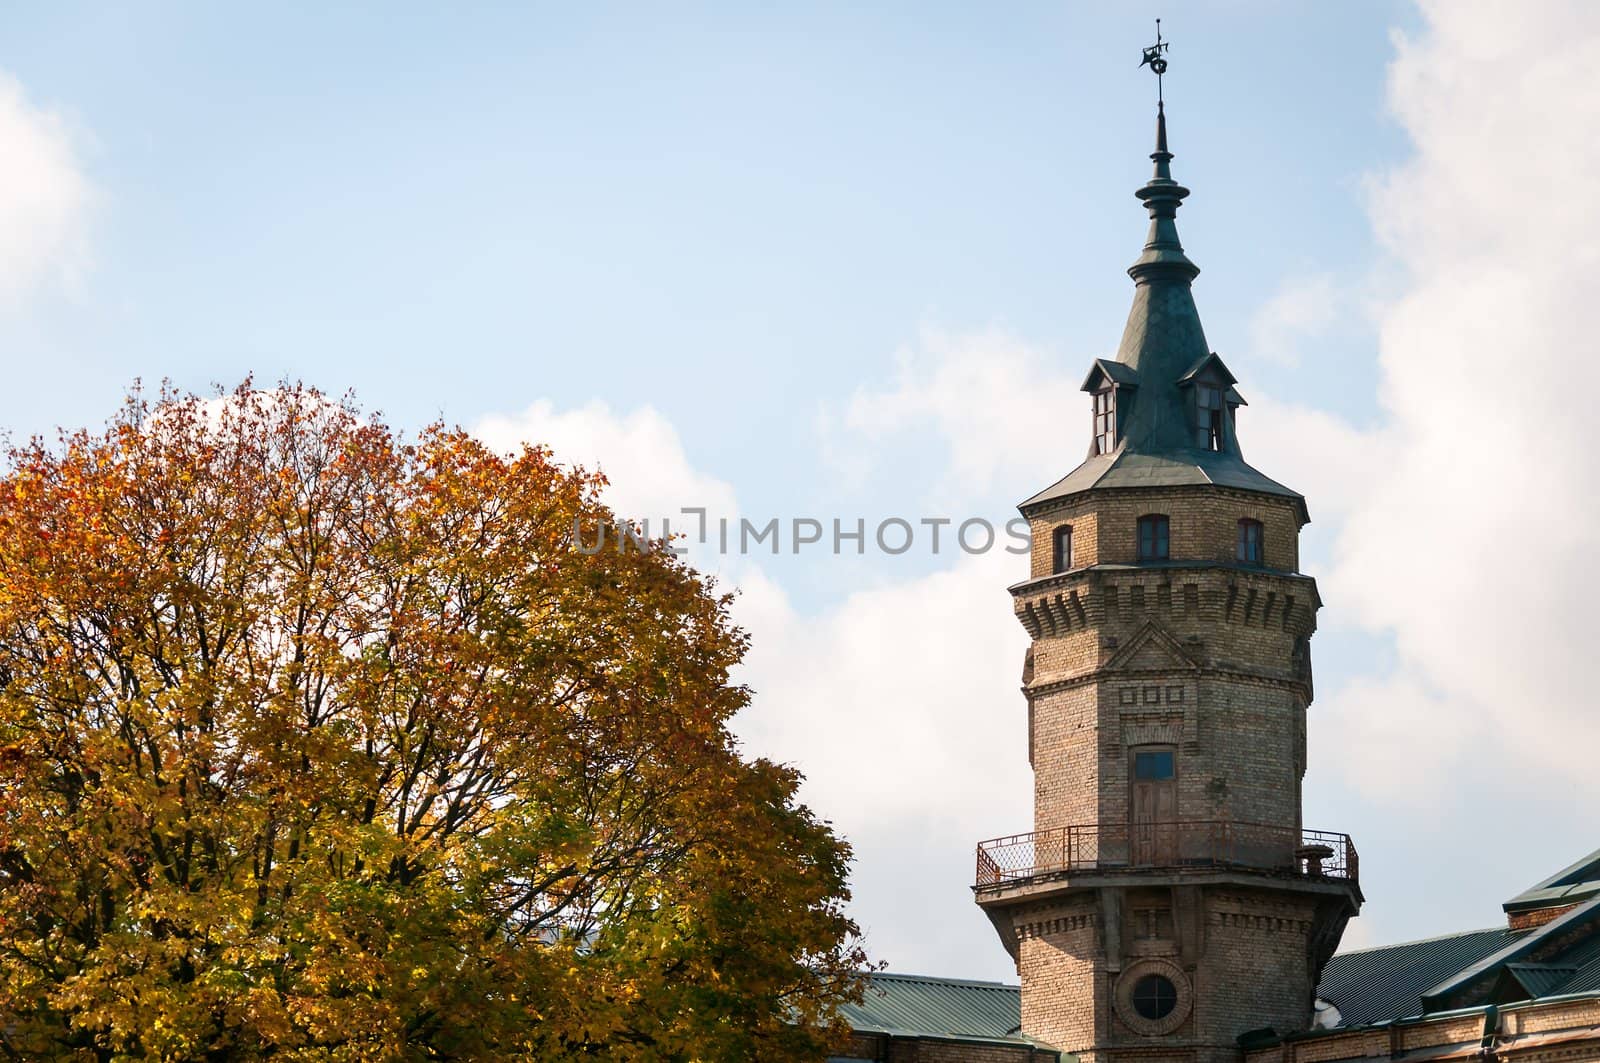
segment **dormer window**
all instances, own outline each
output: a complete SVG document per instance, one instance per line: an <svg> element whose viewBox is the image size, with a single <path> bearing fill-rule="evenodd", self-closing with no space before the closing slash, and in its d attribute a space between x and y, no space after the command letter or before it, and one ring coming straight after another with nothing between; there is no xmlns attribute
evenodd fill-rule
<svg viewBox="0 0 1600 1063"><path fill-rule="evenodd" d="M1212 383L1197 382L1194 387L1196 410L1196 445L1202 449L1220 452L1223 448L1224 400L1223 389Z"/></svg>
<svg viewBox="0 0 1600 1063"><path fill-rule="evenodd" d="M1053 535L1053 554L1052 573L1066 573L1072 566L1072 527L1068 525L1061 525L1056 528Z"/></svg>
<svg viewBox="0 0 1600 1063"><path fill-rule="evenodd" d="M1179 386L1185 390L1191 418L1192 445L1197 449L1222 453L1232 446L1231 436L1234 410L1245 402L1234 388L1235 379L1217 354L1211 353L1204 357L1179 379Z"/></svg>
<svg viewBox="0 0 1600 1063"><path fill-rule="evenodd" d="M1237 560L1245 564L1258 565L1263 564L1263 526L1261 522L1253 519L1241 519L1238 524Z"/></svg>
<svg viewBox="0 0 1600 1063"><path fill-rule="evenodd" d="M1109 454L1116 444L1115 388L1108 386L1093 393L1095 454Z"/></svg>
<svg viewBox="0 0 1600 1063"><path fill-rule="evenodd" d="M1138 519L1138 560L1143 561L1167 560L1169 556L1169 521L1166 515L1153 514L1143 516Z"/></svg>
<svg viewBox="0 0 1600 1063"><path fill-rule="evenodd" d="M1118 416L1126 418L1136 405L1139 373L1129 365L1098 358L1081 386L1081 390L1090 394L1093 419L1093 429L1090 457L1109 454L1120 444Z"/></svg>

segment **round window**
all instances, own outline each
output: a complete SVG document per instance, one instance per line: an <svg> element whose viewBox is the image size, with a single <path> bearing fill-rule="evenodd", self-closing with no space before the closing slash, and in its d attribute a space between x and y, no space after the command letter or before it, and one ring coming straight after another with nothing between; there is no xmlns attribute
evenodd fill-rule
<svg viewBox="0 0 1600 1063"><path fill-rule="evenodd" d="M1131 994L1131 1004L1140 1017L1151 1020L1166 1018L1176 1008L1178 997L1177 990L1172 981L1160 974L1149 974L1137 979Z"/></svg>

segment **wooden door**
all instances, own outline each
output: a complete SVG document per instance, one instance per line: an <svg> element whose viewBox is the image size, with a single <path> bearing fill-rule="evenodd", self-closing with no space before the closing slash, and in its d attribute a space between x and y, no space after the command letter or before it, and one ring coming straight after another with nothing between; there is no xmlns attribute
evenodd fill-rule
<svg viewBox="0 0 1600 1063"><path fill-rule="evenodd" d="M1177 835L1176 751L1169 747L1147 747L1134 750L1131 767L1130 826L1132 857L1136 864L1168 864L1176 862L1179 842Z"/></svg>

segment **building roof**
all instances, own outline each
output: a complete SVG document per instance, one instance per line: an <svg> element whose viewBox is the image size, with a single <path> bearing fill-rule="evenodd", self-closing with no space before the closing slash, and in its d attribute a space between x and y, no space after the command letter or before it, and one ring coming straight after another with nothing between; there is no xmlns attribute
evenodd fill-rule
<svg viewBox="0 0 1600 1063"><path fill-rule="evenodd" d="M1255 470L1244 461L1229 415L1216 452L1196 445L1192 389L1198 379L1214 379L1225 391L1229 410L1245 401L1233 387L1234 377L1208 345L1190 286L1199 271L1183 250L1175 225L1175 213L1190 191L1172 179L1164 107L1159 111L1153 176L1136 194L1148 210L1150 226L1142 254L1128 271L1135 283L1134 297L1115 360L1097 359L1085 381L1085 390L1115 386L1116 446L1108 455L1092 455L1065 478L1022 503L1022 509L1090 489L1215 485L1282 496L1296 500L1302 521L1306 519L1303 497Z"/></svg>
<svg viewBox="0 0 1600 1063"><path fill-rule="evenodd" d="M856 1031L896 1035L970 1039L1025 1044L1032 1043L1020 1035L1020 986L998 983L879 972L871 974L863 1004L842 1007L844 1017Z"/></svg>
<svg viewBox="0 0 1600 1063"><path fill-rule="evenodd" d="M1543 920L1534 919L1509 927L1474 931L1379 948L1336 954L1325 965L1317 994L1338 1008L1343 1026L1377 1024L1458 1007L1531 1000L1600 991L1600 852L1596 852L1529 888L1502 905L1512 917L1541 911Z"/></svg>
<svg viewBox="0 0 1600 1063"><path fill-rule="evenodd" d="M1442 981L1503 948L1519 935L1502 927L1461 933L1395 945L1335 954L1325 965L1316 995L1334 1005L1340 1012L1342 1026L1369 1025L1423 1013L1421 995Z"/></svg>
<svg viewBox="0 0 1600 1063"><path fill-rule="evenodd" d="M1020 507L1025 511L1035 505L1096 488L1165 487L1200 485L1215 485L1282 496L1296 501L1304 520L1305 502L1300 494L1258 472L1237 455L1197 449L1172 453L1147 453L1121 446L1109 454L1090 457L1066 477L1023 502Z"/></svg>
<svg viewBox="0 0 1600 1063"><path fill-rule="evenodd" d="M1600 894L1600 850L1596 850L1573 864L1531 887L1504 903L1503 908L1508 914L1561 905L1573 904Z"/></svg>

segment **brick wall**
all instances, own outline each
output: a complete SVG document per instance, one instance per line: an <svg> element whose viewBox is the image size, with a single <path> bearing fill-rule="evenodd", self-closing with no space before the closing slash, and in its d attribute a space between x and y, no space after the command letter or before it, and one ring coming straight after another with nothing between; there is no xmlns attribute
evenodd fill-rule
<svg viewBox="0 0 1600 1063"><path fill-rule="evenodd" d="M1067 903L1032 906L1017 913L1014 923L1018 934L1018 967L1022 985L1021 1004L1023 1031L1067 1052L1091 1048L1106 1025L1107 1001L1104 982L1098 906L1093 896L1080 896Z"/></svg>
<svg viewBox="0 0 1600 1063"><path fill-rule="evenodd" d="M1264 566L1288 572L1298 571L1298 511L1294 500L1212 487L1087 492L1029 513L1032 540L1031 575L1036 578L1052 573L1054 529L1063 523L1073 526L1073 569L1098 564L1129 564L1137 562L1137 518L1156 512L1169 517L1169 554L1173 560L1235 562L1239 519L1256 519L1263 524Z"/></svg>
<svg viewBox="0 0 1600 1063"><path fill-rule="evenodd" d="M1197 1036L1212 1042L1232 1042L1244 1031L1270 1026L1281 1032L1303 1030L1309 1023L1313 989L1307 955L1315 908L1315 901L1280 891L1233 890L1208 893L1205 898L1204 929L1205 948L1195 975Z"/></svg>
<svg viewBox="0 0 1600 1063"><path fill-rule="evenodd" d="M1058 1063L1059 1053L1047 1048L1025 1045L987 1044L973 1040L961 1040L931 1036L905 1036L857 1032L852 1035L850 1043L840 1058L885 1063Z"/></svg>
<svg viewBox="0 0 1600 1063"><path fill-rule="evenodd" d="M1033 648L1029 696L1029 758L1035 772L1035 829L1078 824L1127 822L1129 750L1136 745L1171 744L1178 750L1180 819L1234 819L1290 827L1300 827L1299 787L1305 768L1305 712L1309 694L1309 658L1303 649L1314 625L1315 588L1307 580L1270 574L1205 569L1077 573L1041 591L1019 591L1018 602L1032 609L1039 593L1067 598L1067 606L1036 607L1058 614L1055 632L1040 631Z"/></svg>
<svg viewBox="0 0 1600 1063"><path fill-rule="evenodd" d="M1026 679L1036 829L1095 824L1103 836L1129 824L1132 753L1147 746L1176 752L1177 821L1268 824L1260 843L1276 858L1289 855L1301 824L1300 788L1305 766L1306 711L1312 695L1308 647L1318 603L1314 582L1297 574L1299 510L1295 500L1211 487L1090 492L1032 511L1031 580L1013 589L1017 615L1033 639ZM1012 908L1025 1032L1093 1063L1138 1059L1148 1063L1236 1061L1238 1034L1268 1025L1285 1032L1304 1028L1311 1012L1311 938L1320 931L1319 897L1282 884L1180 885L1181 875L1160 888L1148 888L1156 877L1127 871L1128 879ZM1123 1000L1143 970L1168 971L1184 1002L1158 1032ZM1169 516L1169 562L1137 565L1137 518L1149 512ZM1259 519L1264 529L1264 567L1247 569L1236 564L1238 521ZM1054 528L1065 522L1073 526L1072 570L1053 573Z"/></svg>

